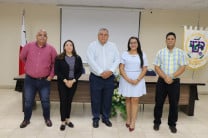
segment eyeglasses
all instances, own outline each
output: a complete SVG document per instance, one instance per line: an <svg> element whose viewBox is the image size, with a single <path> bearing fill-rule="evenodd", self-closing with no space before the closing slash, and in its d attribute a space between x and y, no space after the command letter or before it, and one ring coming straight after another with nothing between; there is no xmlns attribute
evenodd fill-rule
<svg viewBox="0 0 208 138"><path fill-rule="evenodd" d="M130 42L130 44L137 44L137 42Z"/></svg>

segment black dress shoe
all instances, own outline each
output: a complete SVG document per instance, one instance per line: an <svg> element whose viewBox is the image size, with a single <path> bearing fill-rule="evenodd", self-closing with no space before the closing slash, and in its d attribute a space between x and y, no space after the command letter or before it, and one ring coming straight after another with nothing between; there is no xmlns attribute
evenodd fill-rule
<svg viewBox="0 0 208 138"><path fill-rule="evenodd" d="M52 125L52 123L50 119L46 119L45 122L46 126L51 127Z"/></svg>
<svg viewBox="0 0 208 138"><path fill-rule="evenodd" d="M159 124L154 124L153 129L156 131L160 130L159 129Z"/></svg>
<svg viewBox="0 0 208 138"><path fill-rule="evenodd" d="M67 126L71 128L75 127L73 126L75 125L71 122L65 124L67 125Z"/></svg>
<svg viewBox="0 0 208 138"><path fill-rule="evenodd" d="M102 121L106 126L111 127L112 127L112 123L108 120L102 120Z"/></svg>
<svg viewBox="0 0 208 138"><path fill-rule="evenodd" d="M176 127L174 126L169 126L169 128L172 133L176 133L177 131Z"/></svg>
<svg viewBox="0 0 208 138"><path fill-rule="evenodd" d="M65 125L61 124L60 129L61 131L65 130Z"/></svg>
<svg viewBox="0 0 208 138"><path fill-rule="evenodd" d="M29 123L30 125L30 121L26 120L22 120L24 121L20 124L20 128L25 128Z"/></svg>
<svg viewBox="0 0 208 138"><path fill-rule="evenodd" d="M93 126L94 128L98 128L99 126L99 122L97 121L93 121Z"/></svg>

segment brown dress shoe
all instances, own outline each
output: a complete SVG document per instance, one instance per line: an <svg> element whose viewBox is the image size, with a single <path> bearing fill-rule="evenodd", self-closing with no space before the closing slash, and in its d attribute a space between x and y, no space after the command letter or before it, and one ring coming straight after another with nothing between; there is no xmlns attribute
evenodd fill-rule
<svg viewBox="0 0 208 138"><path fill-rule="evenodd" d="M159 126L161 125L157 124L154 124L153 128L156 132L157 131L159 130Z"/></svg>
<svg viewBox="0 0 208 138"><path fill-rule="evenodd" d="M29 123L30 125L30 121L26 120L22 120L24 121L20 124L20 128L25 128Z"/></svg>
<svg viewBox="0 0 208 138"><path fill-rule="evenodd" d="M46 119L45 122L46 126L51 127L52 125L52 123L50 119Z"/></svg>
<svg viewBox="0 0 208 138"><path fill-rule="evenodd" d="M172 133L176 133L177 131L176 127L174 126L169 126L169 128Z"/></svg>

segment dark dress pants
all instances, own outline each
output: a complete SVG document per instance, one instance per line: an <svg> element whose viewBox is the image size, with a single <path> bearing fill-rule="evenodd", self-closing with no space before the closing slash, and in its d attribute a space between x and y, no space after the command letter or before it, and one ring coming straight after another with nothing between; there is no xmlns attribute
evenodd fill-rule
<svg viewBox="0 0 208 138"><path fill-rule="evenodd" d="M64 83L60 82L59 82L58 86L60 101L60 109L61 121L65 121L66 118L70 118L71 110L71 106L74 95L77 88L77 83L74 83L72 87L70 88L66 87L66 85Z"/></svg>
<svg viewBox="0 0 208 138"><path fill-rule="evenodd" d="M156 86L155 106L154 111L154 124L161 124L161 119L163 110L163 106L166 98L168 94L169 106L168 124L168 126L176 126L176 123L178 119L178 105L180 93L180 79L174 79L173 83L171 84L167 84L162 78L158 78L158 80Z"/></svg>
<svg viewBox="0 0 208 138"><path fill-rule="evenodd" d="M104 121L109 119L111 110L112 100L113 93L114 89L114 75L113 75L107 79L104 79L91 73L90 76L90 83L91 101L91 106L93 117L93 121L99 121L100 117L100 114L102 114L102 120L104 120Z"/></svg>

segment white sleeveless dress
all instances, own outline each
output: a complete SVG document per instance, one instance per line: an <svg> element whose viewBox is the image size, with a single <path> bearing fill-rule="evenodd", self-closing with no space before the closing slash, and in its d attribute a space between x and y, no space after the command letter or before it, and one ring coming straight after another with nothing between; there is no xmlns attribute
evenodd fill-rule
<svg viewBox="0 0 208 138"><path fill-rule="evenodd" d="M140 66L140 60L139 55L130 55L126 50L121 56L121 61L120 63L124 64L124 69L126 73L127 76L132 79L137 79L139 75L142 71L141 67ZM144 78L136 85L133 85L129 83L121 76L120 76L118 92L121 94L125 97L141 97L141 96L146 94L146 86ZM143 53L144 66L148 66L148 63L147 58L145 53Z"/></svg>

